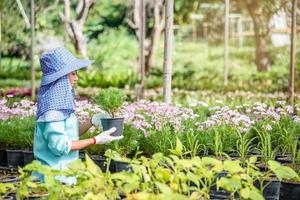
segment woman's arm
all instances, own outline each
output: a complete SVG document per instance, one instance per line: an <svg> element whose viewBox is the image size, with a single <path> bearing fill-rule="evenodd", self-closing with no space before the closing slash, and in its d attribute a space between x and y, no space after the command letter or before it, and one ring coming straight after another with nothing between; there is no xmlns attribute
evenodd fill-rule
<svg viewBox="0 0 300 200"><path fill-rule="evenodd" d="M89 117L85 122L81 123L79 127L79 135L82 135L83 134L92 127L91 120Z"/></svg>
<svg viewBox="0 0 300 200"><path fill-rule="evenodd" d="M71 151L74 151L83 149L93 144L95 144L95 139L93 138L88 138L90 139L86 139L77 141L72 141Z"/></svg>

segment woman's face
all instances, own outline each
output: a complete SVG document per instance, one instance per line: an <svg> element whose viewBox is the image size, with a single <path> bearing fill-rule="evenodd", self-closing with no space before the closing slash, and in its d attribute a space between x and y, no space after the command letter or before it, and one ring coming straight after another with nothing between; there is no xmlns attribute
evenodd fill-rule
<svg viewBox="0 0 300 200"><path fill-rule="evenodd" d="M74 87L75 85L75 83L78 79L77 73L78 72L74 71L70 73L69 72L68 76L71 87Z"/></svg>

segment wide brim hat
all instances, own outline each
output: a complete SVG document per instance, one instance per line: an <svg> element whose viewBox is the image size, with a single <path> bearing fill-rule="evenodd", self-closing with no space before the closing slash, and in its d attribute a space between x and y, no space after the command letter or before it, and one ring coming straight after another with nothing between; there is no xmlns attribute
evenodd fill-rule
<svg viewBox="0 0 300 200"><path fill-rule="evenodd" d="M73 54L63 47L59 47L47 52L43 53L43 54L40 59L41 68L43 73L42 75L41 86L49 84L68 74L72 72L88 66L92 64L94 62L93 60L81 59L76 58Z"/></svg>

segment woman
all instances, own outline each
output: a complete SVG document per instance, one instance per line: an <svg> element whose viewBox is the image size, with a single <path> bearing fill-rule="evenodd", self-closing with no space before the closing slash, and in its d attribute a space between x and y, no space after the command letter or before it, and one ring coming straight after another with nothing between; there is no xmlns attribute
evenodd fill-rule
<svg viewBox="0 0 300 200"><path fill-rule="evenodd" d="M75 115L75 98L74 89L75 83L78 79L76 70L91 65L94 61L78 59L63 47L59 47L43 54L40 59L42 74L41 86L38 93L38 100L36 122L34 141L34 157L43 164L51 166L52 168L62 170L67 169L67 165L71 162L79 158L79 150L95 144L104 144L116 140L122 139L122 136L118 137L109 136L117 130L114 127L92 138L83 140L79 140L79 136L83 134L93 125L100 126L101 114L97 114L83 123L79 125L78 121ZM70 184L77 182L73 177L62 177L56 177L62 182ZM35 173L39 178L43 179L42 175Z"/></svg>

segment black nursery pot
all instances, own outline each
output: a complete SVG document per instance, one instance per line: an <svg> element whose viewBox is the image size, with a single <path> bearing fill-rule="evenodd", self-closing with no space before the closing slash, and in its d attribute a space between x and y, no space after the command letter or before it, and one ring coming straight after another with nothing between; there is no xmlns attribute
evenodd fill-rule
<svg viewBox="0 0 300 200"><path fill-rule="evenodd" d="M7 166L7 157L6 150L2 149L1 151L0 149L0 166L5 167Z"/></svg>
<svg viewBox="0 0 300 200"><path fill-rule="evenodd" d="M30 163L34 160L34 155L32 151L23 151L24 165L26 165Z"/></svg>
<svg viewBox="0 0 300 200"><path fill-rule="evenodd" d="M280 199L281 200L298 200L300 196L300 183L283 182L281 182Z"/></svg>
<svg viewBox="0 0 300 200"><path fill-rule="evenodd" d="M105 173L107 168L106 158L101 156L93 155L92 154L91 158L95 163L97 165L100 167L101 171ZM112 172L114 171L114 166L113 168L112 162L109 167L109 171Z"/></svg>
<svg viewBox="0 0 300 200"><path fill-rule="evenodd" d="M13 167L15 168L19 166L21 167L24 166L24 162L23 153L21 150L6 150L7 156L7 166L9 167Z"/></svg>
<svg viewBox="0 0 300 200"><path fill-rule="evenodd" d="M272 181L264 181L263 183L264 185L268 184L265 188L263 192L263 197L264 195L265 200L279 200L280 193L281 183L280 181L274 181L270 180ZM254 184L258 189L260 189L260 185L258 181L255 181Z"/></svg>
<svg viewBox="0 0 300 200"><path fill-rule="evenodd" d="M114 172L119 172L124 171L133 172L133 171L129 163L118 161L113 161L114 168Z"/></svg>
<svg viewBox="0 0 300 200"><path fill-rule="evenodd" d="M19 182L20 179L16 176L5 176L0 178L0 183L15 183Z"/></svg>
<svg viewBox="0 0 300 200"><path fill-rule="evenodd" d="M101 123L104 131L108 130L113 127L116 127L117 130L112 134L110 135L115 136L121 136L123 134L123 130L124 118L103 118L102 120L101 118Z"/></svg>

